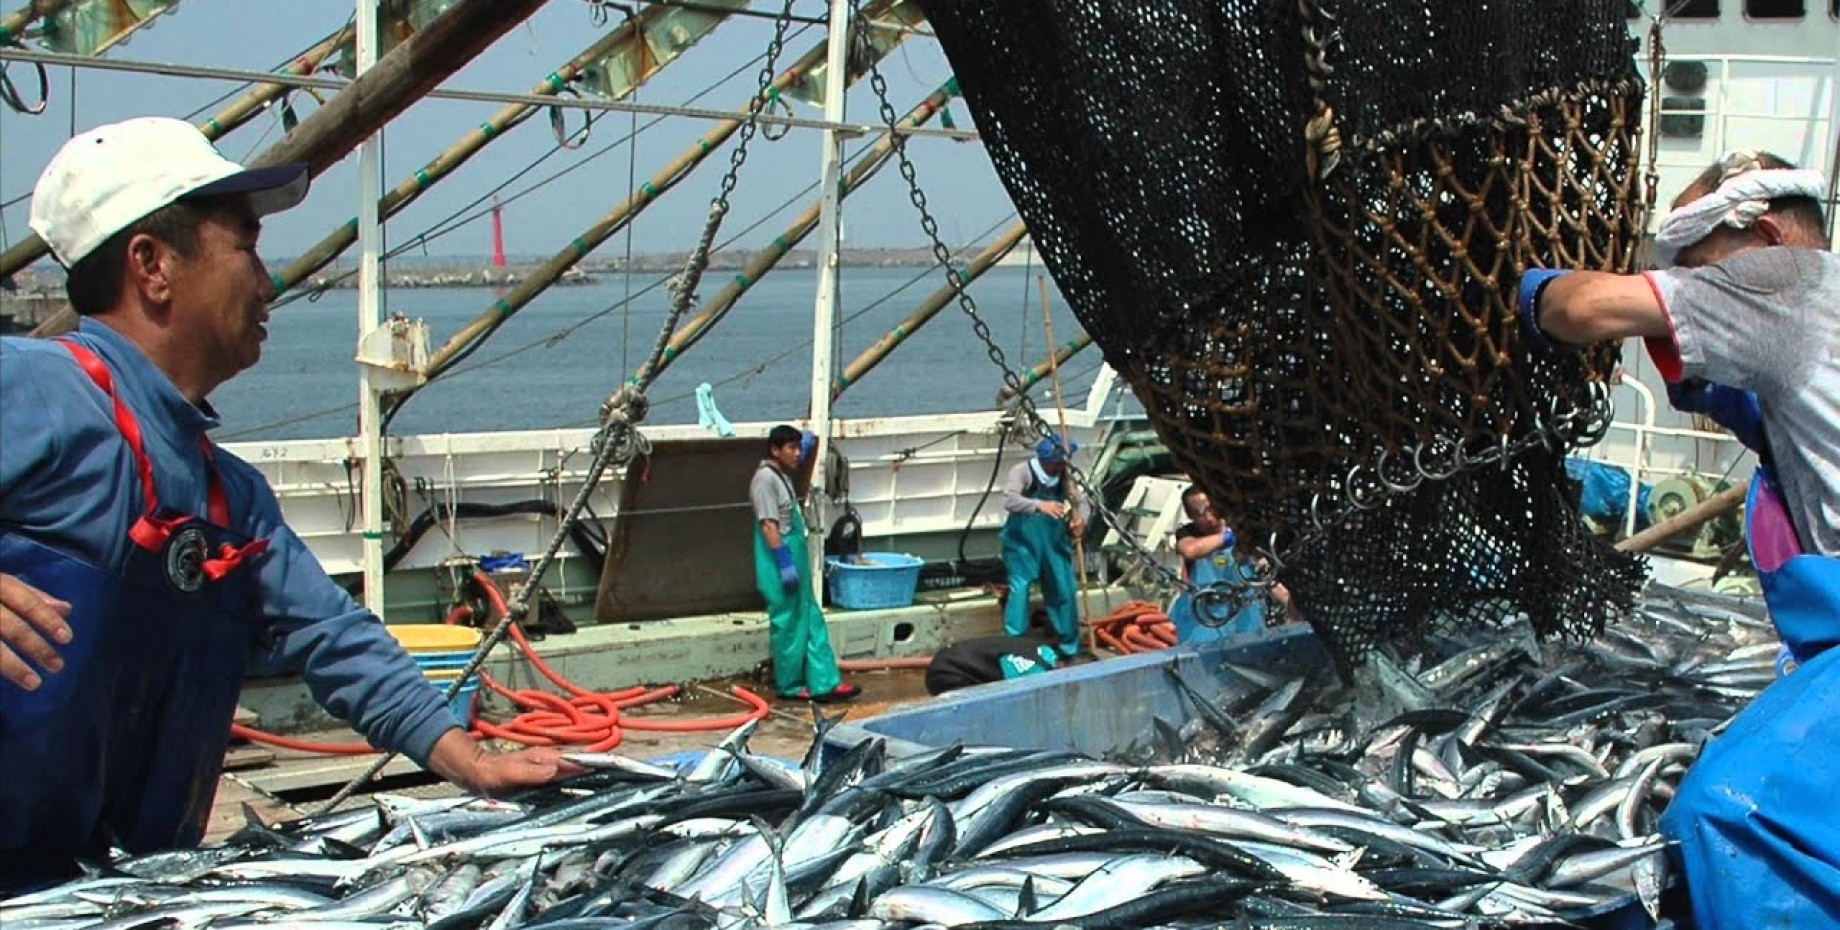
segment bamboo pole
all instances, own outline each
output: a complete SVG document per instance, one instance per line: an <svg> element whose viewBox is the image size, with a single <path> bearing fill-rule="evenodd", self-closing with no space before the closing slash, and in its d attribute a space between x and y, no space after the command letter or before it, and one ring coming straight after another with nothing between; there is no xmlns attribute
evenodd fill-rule
<svg viewBox="0 0 1840 930"><path fill-rule="evenodd" d="M861 353L847 365L839 378L833 382L833 399L861 380L865 375L939 313L959 292L958 286L948 283L931 294L897 326ZM1026 224L1018 222L974 258L960 275L966 287L994 266L1028 234Z"/></svg>
<svg viewBox="0 0 1840 930"><path fill-rule="evenodd" d="M1631 552L1645 552L1682 533L1693 530L1714 519L1737 510L1744 502L1749 489L1747 485L1739 485L1728 489L1666 520L1615 544L1617 550Z"/></svg>
<svg viewBox="0 0 1840 930"><path fill-rule="evenodd" d="M460 140L385 194L379 205L380 214L386 218L393 216L438 182L447 177L500 136L524 122L542 108L532 103L513 103L502 108ZM650 6L555 70L528 92L534 96L555 96L587 68L627 42L644 42L645 29L652 21L673 11L669 6ZM288 291L330 263L351 246L358 234L354 223L341 224L273 278L277 294ZM645 55L646 69L638 74L633 86L643 83L674 59L658 62L652 55ZM724 20L729 13L712 7L712 14Z"/></svg>
<svg viewBox="0 0 1840 930"><path fill-rule="evenodd" d="M1078 583L1079 587L1078 600L1081 615L1081 625L1087 629L1088 637L1087 650L1096 653L1096 632L1086 623L1090 610L1083 539L1085 526L1082 522L1080 532L1073 533ZM1063 443L1069 443L1065 403L1061 388L1055 356L1051 354L1049 358L1050 371L1056 402L1060 431L1060 438ZM1038 286L1043 313L1046 339L1050 345L1054 344L1052 316L1046 275L1038 275ZM1077 519L1080 497L1077 485L1070 476L1065 479L1068 501ZM1071 468L1071 450L1067 448L1064 452Z"/></svg>
<svg viewBox="0 0 1840 930"><path fill-rule="evenodd" d="M25 30L30 24L41 18L53 15L69 4L74 0L32 0L23 7L0 22L0 45L10 44L19 41Z"/></svg>
<svg viewBox="0 0 1840 930"><path fill-rule="evenodd" d="M743 126L754 104L741 108L734 120L722 121L645 182L625 200L574 239L452 337L431 356L427 371L430 381L453 366L470 345L485 338L599 246L628 224L636 215L683 180ZM787 90L823 59L825 48L818 45L769 84L768 97Z"/></svg>
<svg viewBox="0 0 1840 930"><path fill-rule="evenodd" d="M818 226L821 203L814 203L768 246L757 251L739 273L693 317L684 323L672 336L655 369L641 369L635 376L647 380L654 378L699 340L724 317L750 288L773 269L791 250ZM846 197L884 167L894 151L894 134L890 133L857 160L843 176L840 195ZM923 125L942 109L958 92L956 80L950 79L911 110L901 121L902 125L912 127Z"/></svg>
<svg viewBox="0 0 1840 930"><path fill-rule="evenodd" d="M1074 356L1089 347L1093 341L1090 335L1085 333L1056 350L1045 360L1028 371L1021 380L1022 389L1026 391L1032 388L1050 375L1057 366L1063 365ZM1014 397L1014 392L1007 385L998 392L997 402L999 407Z"/></svg>
<svg viewBox="0 0 1840 930"><path fill-rule="evenodd" d="M262 112L264 108L290 90L288 84L260 84L218 114L202 123L199 128L206 138L214 141L248 122ZM351 34L352 28L348 26L333 34L279 69L284 74L310 74L337 49L339 43ZM0 278L8 275L44 256L49 250L36 235L29 235L0 254Z"/></svg>
<svg viewBox="0 0 1840 930"><path fill-rule="evenodd" d="M293 131L255 158L248 167L257 168L304 161L314 178L345 157L363 141L533 13L548 0L459 0L458 4L392 50L333 99L308 116ZM76 315L67 309L39 326L33 336L56 336L76 328ZM24 261L10 263L0 256L0 279L11 274L45 251L43 241L34 235L22 240L8 256L29 243L38 251Z"/></svg>
<svg viewBox="0 0 1840 930"><path fill-rule="evenodd" d="M199 126L206 138L214 141L245 124L290 90L289 85L278 83L258 84L222 111ZM356 30L347 25L278 69L282 74L309 75L318 70L322 65Z"/></svg>

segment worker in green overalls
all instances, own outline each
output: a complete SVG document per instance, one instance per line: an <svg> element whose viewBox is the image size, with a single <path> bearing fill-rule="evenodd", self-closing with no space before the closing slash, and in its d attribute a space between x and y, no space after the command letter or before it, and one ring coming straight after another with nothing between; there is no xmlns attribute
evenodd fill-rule
<svg viewBox="0 0 1840 930"><path fill-rule="evenodd" d="M1028 630L1030 586L1039 581L1047 614L1057 637L1057 648L1063 656L1074 656L1080 652L1080 621L1075 600L1078 592L1073 563L1073 537L1084 530L1090 510L1083 498L1077 507L1070 504L1066 478L1066 457L1079 449L1077 444L1063 437L1046 437L1039 441L1033 457L1011 469L1005 483L1004 508L1009 513L1001 533L1003 559L1009 582L1009 593L1004 609L1004 631L1011 636L1021 636Z"/></svg>
<svg viewBox="0 0 1840 930"><path fill-rule="evenodd" d="M849 700L861 695L861 687L842 682L811 572L806 525L792 480L816 449L817 435L780 424L769 432L767 456L758 466L749 489L754 518L754 561L758 589L767 602L776 692L783 698L831 702Z"/></svg>

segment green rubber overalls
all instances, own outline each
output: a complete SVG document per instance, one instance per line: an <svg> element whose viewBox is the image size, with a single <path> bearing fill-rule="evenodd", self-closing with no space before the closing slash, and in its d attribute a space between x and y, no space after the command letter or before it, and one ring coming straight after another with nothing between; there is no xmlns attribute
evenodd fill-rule
<svg viewBox="0 0 1840 930"><path fill-rule="evenodd" d="M1021 637L1028 629L1030 585L1040 581L1046 612L1059 640L1058 647L1063 655L1073 655L1079 650L1079 619L1073 598L1077 593L1071 532L1066 521L1039 513L1010 513L1001 532L1003 560L1011 589L1004 610L1005 633ZM1024 496L1033 500L1066 503L1065 481L1049 487L1032 475Z"/></svg>
<svg viewBox="0 0 1840 930"><path fill-rule="evenodd" d="M800 575L797 588L789 591L781 584L780 573L758 520L754 525L754 559L757 587L767 603L776 692L782 697L795 697L803 689L812 697L831 693L842 681L811 575L806 523L790 482L775 469L794 501L791 511L791 528L782 528L782 539L789 548Z"/></svg>

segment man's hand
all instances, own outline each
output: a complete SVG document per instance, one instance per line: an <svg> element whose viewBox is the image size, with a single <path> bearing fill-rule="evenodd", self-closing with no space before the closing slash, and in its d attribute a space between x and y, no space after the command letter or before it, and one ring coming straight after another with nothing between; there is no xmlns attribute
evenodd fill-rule
<svg viewBox="0 0 1840 930"><path fill-rule="evenodd" d="M51 674L63 670L63 661L46 637L60 644L68 644L73 634L66 620L72 609L70 604L49 596L11 575L0 574L0 676L26 690L35 690L42 682L39 674L26 663L27 658Z"/></svg>
<svg viewBox="0 0 1840 930"><path fill-rule="evenodd" d="M561 778L587 771L562 760L560 749L541 747L506 753L493 752L479 745L463 730L455 728L443 735L430 755L429 768L444 779L477 794L494 797L519 789L544 785Z"/></svg>
<svg viewBox="0 0 1840 930"><path fill-rule="evenodd" d="M1051 501L1039 501L1035 506L1038 513L1057 519L1064 519L1068 512L1067 504Z"/></svg>
<svg viewBox="0 0 1840 930"><path fill-rule="evenodd" d="M779 569L780 579L784 588L789 591L795 590L798 586L800 577L789 546L783 544L771 550Z"/></svg>
<svg viewBox="0 0 1840 930"><path fill-rule="evenodd" d="M1070 533L1077 538L1082 535L1086 528L1086 522L1076 514L1069 524Z"/></svg>

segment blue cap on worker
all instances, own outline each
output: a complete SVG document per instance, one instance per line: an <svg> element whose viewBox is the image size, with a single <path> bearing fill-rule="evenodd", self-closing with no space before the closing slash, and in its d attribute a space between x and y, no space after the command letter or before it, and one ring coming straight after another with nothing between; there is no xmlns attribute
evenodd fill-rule
<svg viewBox="0 0 1840 930"><path fill-rule="evenodd" d="M804 430L801 435L800 460L801 465L810 461L818 443L818 436L812 430Z"/></svg>
<svg viewBox="0 0 1840 930"><path fill-rule="evenodd" d="M1066 462L1066 456L1079 452L1079 444L1065 437L1048 436L1042 439L1036 444L1035 451L1036 457L1044 464L1053 464Z"/></svg>

